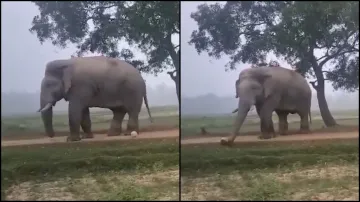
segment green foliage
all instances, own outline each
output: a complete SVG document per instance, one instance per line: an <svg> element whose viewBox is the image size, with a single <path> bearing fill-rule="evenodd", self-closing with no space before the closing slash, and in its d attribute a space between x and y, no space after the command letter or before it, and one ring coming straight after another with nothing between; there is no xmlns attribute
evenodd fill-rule
<svg viewBox="0 0 360 202"><path fill-rule="evenodd" d="M75 44L78 50L76 54L80 55L88 51L101 53L107 56L114 57L118 57L127 61L143 72L156 74L161 72L168 68L174 68L177 72L179 64L179 54L180 48L171 42L171 36L175 35L180 33L179 16L179 2L177 1L113 1L71 1L67 2L63 1L34 1L40 11L40 15L34 17L32 23L31 32L36 34L41 43L47 40L51 41L53 45L64 48L69 44ZM118 44L121 40L125 40L128 44L141 50L147 57L147 61L136 59L134 55L130 49L125 49L119 50Z"/></svg>
<svg viewBox="0 0 360 202"><path fill-rule="evenodd" d="M327 79L333 81L333 86L335 90L339 89L343 89L348 91L351 92L357 91L359 87L359 57L354 58L350 59L346 57L342 57L336 66L335 66L333 71L327 73L326 76Z"/></svg>
<svg viewBox="0 0 360 202"><path fill-rule="evenodd" d="M304 76L316 76L319 84L323 86L324 79L332 81L335 89L345 89L351 91L358 90L358 84L359 24L359 2L354 1L340 2L330 2L270 1L265 2L253 1L236 1L223 4L218 3L210 5L203 4L198 7L198 11L190 15L198 24L198 30L193 32L189 43L194 45L198 53L205 51L210 57L219 58L223 55L231 57L227 67L233 70L238 62L246 62L257 63L264 60L269 52L274 52L278 57L282 57ZM330 69L326 79L323 75L323 69L329 62L335 67ZM322 56L315 55L315 51L323 52Z"/></svg>

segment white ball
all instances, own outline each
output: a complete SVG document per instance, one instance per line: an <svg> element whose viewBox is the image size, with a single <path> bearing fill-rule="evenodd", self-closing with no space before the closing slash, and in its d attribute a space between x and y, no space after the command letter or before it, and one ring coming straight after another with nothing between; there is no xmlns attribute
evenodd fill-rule
<svg viewBox="0 0 360 202"><path fill-rule="evenodd" d="M227 145L228 143L228 138L223 137L222 139L221 137L220 144L223 145Z"/></svg>
<svg viewBox="0 0 360 202"><path fill-rule="evenodd" d="M132 131L131 133L131 137L137 137L138 133L136 131Z"/></svg>

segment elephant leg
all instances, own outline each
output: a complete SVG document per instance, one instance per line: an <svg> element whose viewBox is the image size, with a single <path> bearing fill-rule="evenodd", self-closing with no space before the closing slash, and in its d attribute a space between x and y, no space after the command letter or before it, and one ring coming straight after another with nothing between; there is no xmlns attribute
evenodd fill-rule
<svg viewBox="0 0 360 202"><path fill-rule="evenodd" d="M68 112L69 120L70 136L68 136L67 141L79 141L81 140L80 135L80 126L82 119L83 106L80 103L76 102L69 102Z"/></svg>
<svg viewBox="0 0 360 202"><path fill-rule="evenodd" d="M269 125L269 126L267 129L264 123L265 122L260 120L260 124L261 132L265 132L267 131L268 133L272 133L276 134L275 133L274 125L272 120L270 120Z"/></svg>
<svg viewBox="0 0 360 202"><path fill-rule="evenodd" d="M261 118L261 122L263 122L263 128L264 128L262 132L260 133L262 133L259 137L259 139L269 139L273 137L275 135L269 131L271 123L269 120L265 120L269 118L268 117L264 118Z"/></svg>
<svg viewBox="0 0 360 202"><path fill-rule="evenodd" d="M138 135L139 133L139 124L138 117L139 113L134 112L130 112L129 114L129 118L127 126L126 135L130 135L132 131L136 131Z"/></svg>
<svg viewBox="0 0 360 202"><path fill-rule="evenodd" d="M124 108L120 107L119 108L111 109L113 113L113 117L110 128L108 132L108 136L116 136L121 135L122 131L122 123L126 113L126 110Z"/></svg>
<svg viewBox="0 0 360 202"><path fill-rule="evenodd" d="M260 118L262 123L265 130L263 131L261 136L259 136L259 139L269 139L273 137L275 137L275 132L273 127L272 114L275 108L276 104L275 100L273 101L269 101L265 103L264 104L261 109L260 112Z"/></svg>
<svg viewBox="0 0 360 202"><path fill-rule="evenodd" d="M263 121L261 119L260 121L260 125L261 133L266 132L266 129Z"/></svg>
<svg viewBox="0 0 360 202"><path fill-rule="evenodd" d="M276 135L273 122L271 118L269 121L269 125L268 132L269 133L273 135L273 137L276 137Z"/></svg>
<svg viewBox="0 0 360 202"><path fill-rule="evenodd" d="M299 113L301 120L300 125L300 129L299 133L303 134L310 133L309 123L309 119L307 118L309 118L307 113Z"/></svg>
<svg viewBox="0 0 360 202"><path fill-rule="evenodd" d="M273 127L273 122L271 119L270 126L271 127L267 128L265 127L264 122L260 120L260 125L261 133L268 131L270 133L275 134L274 125ZM262 106L261 102L260 104L257 104L255 105L256 111L259 117L260 117L260 113Z"/></svg>
<svg viewBox="0 0 360 202"><path fill-rule="evenodd" d="M260 120L260 129L261 133L265 132L264 122L261 120L261 117ZM260 105L255 105L256 111L259 117L260 117L260 113L261 108Z"/></svg>
<svg viewBox="0 0 360 202"><path fill-rule="evenodd" d="M279 134L282 135L287 135L288 129L288 123L287 119L288 113L284 112L278 112L279 121L278 125L279 123Z"/></svg>
<svg viewBox="0 0 360 202"><path fill-rule="evenodd" d="M261 119L261 117L260 119L260 129L261 133L265 132L266 130L264 123ZM260 104L256 104L255 106L256 110L257 113L259 117L260 117L261 105Z"/></svg>
<svg viewBox="0 0 360 202"><path fill-rule="evenodd" d="M92 124L91 121L89 108L88 107L84 109L83 112L82 116L81 127L84 133L86 133L81 137L84 138L92 138L94 137L92 132L91 129Z"/></svg>

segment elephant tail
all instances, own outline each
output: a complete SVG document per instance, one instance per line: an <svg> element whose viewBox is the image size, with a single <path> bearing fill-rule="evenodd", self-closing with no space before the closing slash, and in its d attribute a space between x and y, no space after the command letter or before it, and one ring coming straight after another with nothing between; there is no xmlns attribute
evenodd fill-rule
<svg viewBox="0 0 360 202"><path fill-rule="evenodd" d="M309 109L309 112L310 124L312 124L311 111L311 109Z"/></svg>
<svg viewBox="0 0 360 202"><path fill-rule="evenodd" d="M147 109L149 116L151 124L153 121L150 111L148 103L148 101L146 93L145 92L144 99L145 105Z"/></svg>

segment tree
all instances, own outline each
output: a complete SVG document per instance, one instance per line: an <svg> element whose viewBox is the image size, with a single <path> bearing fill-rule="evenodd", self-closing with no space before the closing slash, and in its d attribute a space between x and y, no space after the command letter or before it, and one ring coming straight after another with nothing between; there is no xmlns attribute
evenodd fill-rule
<svg viewBox="0 0 360 202"><path fill-rule="evenodd" d="M358 91L359 81L358 75L359 69L359 2L354 1L334 2L317 1L311 2L289 1L239 1L229 2L222 4L215 4L211 5L201 4L196 12L190 15L198 24L198 29L192 32L190 43L194 45L199 54L204 51L211 57L219 58L225 55L230 56L230 61L225 68L235 69L235 65L239 62L256 63L265 59L267 55L271 52L285 60L304 76L308 78L315 77L315 81L310 82L317 93L320 112L326 126L334 126L336 123L329 110L325 96L325 80L331 81L334 89L343 89L349 91ZM334 68L326 68L329 63ZM322 51L322 55L317 53Z"/></svg>
<svg viewBox="0 0 360 202"><path fill-rule="evenodd" d="M180 34L179 13L179 1L71 1L67 2L61 1L34 1L40 11L40 15L35 16L32 22L32 26L29 31L36 34L38 39L42 43L47 40L51 41L53 45L62 48L66 48L68 44L75 44L77 48L77 55L79 56L89 51L93 53L96 52L110 57L114 57L126 60L142 72L151 73L155 75L167 69L175 69L167 72L175 83L178 98L179 100L179 58L180 46L172 43L171 36ZM118 43L122 40L126 41L131 47L135 47L139 49L147 56L147 61L136 59L133 53L130 49L125 49L119 50Z"/></svg>

